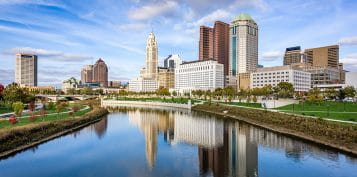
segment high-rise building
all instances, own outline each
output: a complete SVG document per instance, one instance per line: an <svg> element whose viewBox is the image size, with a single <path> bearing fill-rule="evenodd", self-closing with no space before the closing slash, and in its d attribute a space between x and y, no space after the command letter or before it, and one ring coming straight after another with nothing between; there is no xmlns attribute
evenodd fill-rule
<svg viewBox="0 0 357 177"><path fill-rule="evenodd" d="M20 54L16 54L15 76L15 82L22 86L37 86L37 60L37 55L24 54L18 53Z"/></svg>
<svg viewBox="0 0 357 177"><path fill-rule="evenodd" d="M317 48L305 49L305 52L306 62L311 64L313 66L323 67L327 67L338 68L339 64L339 46L337 45L331 45L333 46L329 46L321 47Z"/></svg>
<svg viewBox="0 0 357 177"><path fill-rule="evenodd" d="M101 59L97 60L93 67L93 82L97 82L100 83L101 86L106 87L108 86L108 70L107 66L104 61L100 58Z"/></svg>
<svg viewBox="0 0 357 177"><path fill-rule="evenodd" d="M229 47L229 24L220 21L216 21L213 28L202 26L200 28L199 54L199 60L206 60L213 59L219 61L217 62L224 65L224 75L228 75L228 69L229 69L228 65L229 57L228 59Z"/></svg>
<svg viewBox="0 0 357 177"><path fill-rule="evenodd" d="M93 65L85 65L81 72L81 82L84 83L92 83L93 81Z"/></svg>
<svg viewBox="0 0 357 177"><path fill-rule="evenodd" d="M303 63L304 61L304 55L301 50L301 47L299 46L294 47L286 48L286 51L285 51L283 64L286 65L290 65L294 63Z"/></svg>
<svg viewBox="0 0 357 177"><path fill-rule="evenodd" d="M229 58L229 75L237 76L239 72L242 73L252 72L256 70L258 63L258 26L254 20L252 19L250 15L246 14L241 14L235 18L232 22L230 26L230 35Z"/></svg>
<svg viewBox="0 0 357 177"><path fill-rule="evenodd" d="M182 61L179 55L177 54L171 54L173 55L169 55L164 61L164 67L167 68L173 69L177 67L178 65L182 64Z"/></svg>
<svg viewBox="0 0 357 177"><path fill-rule="evenodd" d="M157 44L154 33L152 32L151 32L147 40L146 53L146 59L145 78L149 79L153 79L157 80L158 70L158 51Z"/></svg>
<svg viewBox="0 0 357 177"><path fill-rule="evenodd" d="M213 45L213 28L208 27L204 26L201 26L200 29L199 49L199 60L204 60L213 59L214 57L213 52L214 54Z"/></svg>

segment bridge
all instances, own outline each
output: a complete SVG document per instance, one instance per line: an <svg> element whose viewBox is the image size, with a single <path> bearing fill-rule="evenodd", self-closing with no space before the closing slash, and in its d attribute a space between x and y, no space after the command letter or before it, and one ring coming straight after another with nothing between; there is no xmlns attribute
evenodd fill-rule
<svg viewBox="0 0 357 177"><path fill-rule="evenodd" d="M37 97L35 98L45 98L52 101L65 100L86 100L96 98L99 96L97 95L47 95L39 94L35 96Z"/></svg>

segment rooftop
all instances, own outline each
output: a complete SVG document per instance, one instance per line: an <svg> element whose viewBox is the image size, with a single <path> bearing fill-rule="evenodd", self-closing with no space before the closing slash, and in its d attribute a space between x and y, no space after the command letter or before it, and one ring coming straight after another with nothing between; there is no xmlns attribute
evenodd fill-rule
<svg viewBox="0 0 357 177"><path fill-rule="evenodd" d="M233 21L253 21L254 23L254 21L250 15L246 13L242 13L233 19L235 20Z"/></svg>

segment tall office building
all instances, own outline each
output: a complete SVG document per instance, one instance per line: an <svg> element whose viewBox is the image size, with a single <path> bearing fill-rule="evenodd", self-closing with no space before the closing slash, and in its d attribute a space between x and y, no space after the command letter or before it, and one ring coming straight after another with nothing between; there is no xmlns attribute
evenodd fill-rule
<svg viewBox="0 0 357 177"><path fill-rule="evenodd" d="M20 54L16 54L16 58L15 75L15 82L22 86L37 86L37 57L36 55L24 54L18 53Z"/></svg>
<svg viewBox="0 0 357 177"><path fill-rule="evenodd" d="M204 60L213 59L214 55L213 54L213 28L208 27L204 26L201 26L200 29L199 49L199 60Z"/></svg>
<svg viewBox="0 0 357 177"><path fill-rule="evenodd" d="M230 26L230 35L229 58L229 75L236 76L240 73L245 73L255 71L257 67L258 63L258 26L254 20L252 19L250 15L246 14L241 14L233 20Z"/></svg>
<svg viewBox="0 0 357 177"><path fill-rule="evenodd" d="M93 81L93 65L85 65L81 72L81 82L84 83L92 83Z"/></svg>
<svg viewBox="0 0 357 177"><path fill-rule="evenodd" d="M154 33L152 32L151 32L147 40L146 53L146 59L145 78L157 80L158 70L158 51L157 44Z"/></svg>
<svg viewBox="0 0 357 177"><path fill-rule="evenodd" d="M313 66L323 67L327 67L338 68L339 66L339 46L337 45L333 45L331 46L320 47L318 48L305 49L306 62L311 64Z"/></svg>
<svg viewBox="0 0 357 177"><path fill-rule="evenodd" d="M107 66L104 61L100 58L100 59L96 61L95 65L93 67L93 82L97 82L100 83L101 86L106 87L108 86L108 70Z"/></svg>
<svg viewBox="0 0 357 177"><path fill-rule="evenodd" d="M178 65L182 64L182 61L179 55L177 54L171 54L173 55L169 55L164 61L164 67L166 68L173 69L177 67Z"/></svg>
<svg viewBox="0 0 357 177"><path fill-rule="evenodd" d="M228 75L228 69L229 69L228 65L229 55L228 57L229 49L229 24L220 21L216 21L213 28L202 26L200 27L199 56L199 60L206 60L213 59L219 61L217 62L224 65L224 75Z"/></svg>
<svg viewBox="0 0 357 177"><path fill-rule="evenodd" d="M301 47L299 46L294 47L286 48L286 51L285 51L283 64L286 65L290 65L294 63L303 63L304 61L304 55L301 50Z"/></svg>

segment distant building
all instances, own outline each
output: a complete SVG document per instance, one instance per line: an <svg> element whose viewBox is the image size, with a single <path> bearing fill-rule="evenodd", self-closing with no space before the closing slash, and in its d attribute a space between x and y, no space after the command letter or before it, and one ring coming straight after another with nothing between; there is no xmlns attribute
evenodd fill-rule
<svg viewBox="0 0 357 177"><path fill-rule="evenodd" d="M294 63L303 63L304 61L304 55L301 50L301 47L299 46L294 47L286 48L286 51L285 51L283 64L286 65L290 65Z"/></svg>
<svg viewBox="0 0 357 177"><path fill-rule="evenodd" d="M144 92L151 91L156 91L158 88L158 84L156 80L150 79L139 77L138 78L132 79L129 83L129 91L139 92L144 91Z"/></svg>
<svg viewBox="0 0 357 177"><path fill-rule="evenodd" d="M229 51L229 24L220 21L216 21L213 28L202 26L200 28L199 52L199 60L203 60L212 59L219 61L217 62L224 65L224 75L228 75Z"/></svg>
<svg viewBox="0 0 357 177"><path fill-rule="evenodd" d="M327 67L338 68L339 64L339 46L337 45L331 45L333 46L329 46L321 47L317 48L305 49L305 52L306 62L311 64L313 66L323 67Z"/></svg>
<svg viewBox="0 0 357 177"><path fill-rule="evenodd" d="M237 78L238 88L240 90L245 90L250 89L250 84L251 80L250 77L250 73L239 73L238 76L238 80Z"/></svg>
<svg viewBox="0 0 357 177"><path fill-rule="evenodd" d="M63 92L67 93L68 89L75 89L80 87L81 83L81 82L73 77L72 77L67 80L63 81L62 86L62 91L65 91Z"/></svg>
<svg viewBox="0 0 357 177"><path fill-rule="evenodd" d="M147 40L146 53L146 59L145 76L143 76L147 79L152 79L157 80L158 72L158 51L157 44L155 36L153 32L151 32Z"/></svg>
<svg viewBox="0 0 357 177"><path fill-rule="evenodd" d="M178 65L182 64L182 61L179 55L177 54L171 54L173 55L169 55L164 61L164 67L167 68L173 69L177 67Z"/></svg>
<svg viewBox="0 0 357 177"><path fill-rule="evenodd" d="M311 86L311 74L308 72L303 71L294 69L290 66L276 66L278 67L273 67L259 68L256 72L252 72L250 75L251 80L251 84L250 88L260 88L265 86L270 85L273 87L278 85L281 82L288 82L292 84L296 92L306 92L310 90Z"/></svg>
<svg viewBox="0 0 357 177"><path fill-rule="evenodd" d="M193 90L213 90L217 88L224 88L224 70L223 65L214 60L202 60L204 61L199 61L187 62L180 65L175 69L175 89L181 93L190 92Z"/></svg>
<svg viewBox="0 0 357 177"><path fill-rule="evenodd" d="M108 86L108 68L104 61L100 58L101 59L97 60L93 67L93 82L97 82L101 84L101 86L106 87Z"/></svg>
<svg viewBox="0 0 357 177"><path fill-rule="evenodd" d="M119 81L110 81L109 83L109 87L116 88L122 87L121 86L121 82Z"/></svg>
<svg viewBox="0 0 357 177"><path fill-rule="evenodd" d="M159 68L158 77L158 84L159 88L164 88L171 89L175 88L175 74L174 69L164 68Z"/></svg>
<svg viewBox="0 0 357 177"><path fill-rule="evenodd" d="M346 85L348 86L352 86L356 88L357 90L357 72L347 72L346 75Z"/></svg>
<svg viewBox="0 0 357 177"><path fill-rule="evenodd" d="M17 54L16 55L15 74L15 82L19 84L21 86L37 86L37 78L38 64L37 59L38 61L37 55L23 54L19 53Z"/></svg>
<svg viewBox="0 0 357 177"><path fill-rule="evenodd" d="M318 66L311 66L309 67L304 67L303 70L304 71L311 73L311 81L312 87L316 86L317 85L337 84L341 84L340 77L340 72L337 68Z"/></svg>
<svg viewBox="0 0 357 177"><path fill-rule="evenodd" d="M81 72L81 82L84 83L89 83L93 82L93 65L85 65Z"/></svg>
<svg viewBox="0 0 357 177"><path fill-rule="evenodd" d="M42 94L54 92L56 91L55 87L51 86L26 86L27 89L31 92L37 92Z"/></svg>
<svg viewBox="0 0 357 177"><path fill-rule="evenodd" d="M229 75L238 76L238 73L246 73L255 71L257 67L258 63L258 26L254 20L252 19L250 15L246 14L241 14L233 20L230 26L230 36L229 59Z"/></svg>

